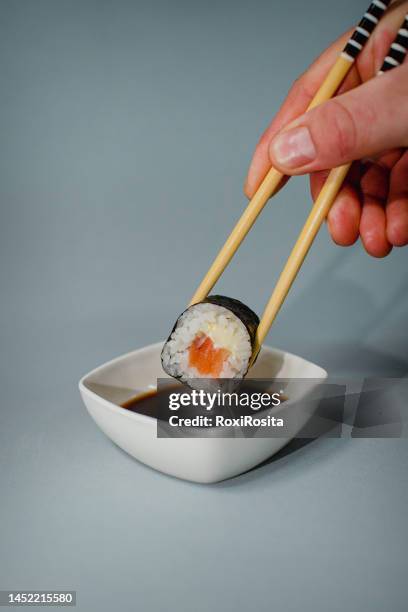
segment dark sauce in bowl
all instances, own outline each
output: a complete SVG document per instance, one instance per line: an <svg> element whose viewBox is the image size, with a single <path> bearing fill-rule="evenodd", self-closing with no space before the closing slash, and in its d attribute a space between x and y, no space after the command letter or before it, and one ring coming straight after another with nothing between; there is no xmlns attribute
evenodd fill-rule
<svg viewBox="0 0 408 612"><path fill-rule="evenodd" d="M122 407L131 411L131 412L135 412L156 418L158 417L160 411L160 407L163 401L168 401L169 395L180 388L177 386L159 390L154 389L141 393L121 404Z"/></svg>

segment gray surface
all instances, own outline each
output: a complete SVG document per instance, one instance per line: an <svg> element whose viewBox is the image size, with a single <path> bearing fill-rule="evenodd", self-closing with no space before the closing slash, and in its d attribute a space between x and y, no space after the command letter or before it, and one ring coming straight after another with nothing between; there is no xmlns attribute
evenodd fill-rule
<svg viewBox="0 0 408 612"><path fill-rule="evenodd" d="M281 457L254 472L217 486L199 486L168 478L142 466L113 446L87 417L77 391L77 381L84 372L114 356L164 337L187 301L244 204L242 183L254 144L293 80L325 45L359 17L367 1L342 0L340 15L335 2L146 2L65 1L1 2L0 63L1 322L1 518L0 589L77 589L80 611L237 610L392 612L406 611L407 489L407 440L318 440ZM270 336L270 343L312 358L335 374L405 376L408 370L406 250L396 250L384 262L368 258L359 245L345 251L334 246L323 229ZM216 289L261 310L310 204L306 182L298 178L270 205Z"/></svg>

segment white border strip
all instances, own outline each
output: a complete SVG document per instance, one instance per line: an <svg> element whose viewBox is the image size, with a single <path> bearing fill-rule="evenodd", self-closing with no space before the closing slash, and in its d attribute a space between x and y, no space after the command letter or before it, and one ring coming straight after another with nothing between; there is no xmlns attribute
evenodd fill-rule
<svg viewBox="0 0 408 612"><path fill-rule="evenodd" d="M373 0L373 2L372 3L378 7L383 10L386 10L387 6L380 0Z"/></svg>
<svg viewBox="0 0 408 612"><path fill-rule="evenodd" d="M391 48L396 50L397 51L401 52L405 54L407 53L407 49L401 45L397 43L393 42L395 43L392 43Z"/></svg>
<svg viewBox="0 0 408 612"><path fill-rule="evenodd" d="M356 41L352 39L351 38L348 42L348 44L350 44L354 46L358 49L361 50L363 48L362 44L361 44Z"/></svg>
<svg viewBox="0 0 408 612"><path fill-rule="evenodd" d="M350 56L347 52L343 51L341 54L341 57L346 60L352 63L354 62L354 58Z"/></svg>
<svg viewBox="0 0 408 612"><path fill-rule="evenodd" d="M375 24L379 23L378 22L378 18L377 18L373 15L367 12L364 14L364 18L365 18L371 21Z"/></svg>
<svg viewBox="0 0 408 612"><path fill-rule="evenodd" d="M368 31L360 26L357 26L356 29L356 31L365 36L368 38L369 38L370 34Z"/></svg>
<svg viewBox="0 0 408 612"><path fill-rule="evenodd" d="M390 56L387 56L384 61L396 67L397 67L401 64L399 62Z"/></svg>

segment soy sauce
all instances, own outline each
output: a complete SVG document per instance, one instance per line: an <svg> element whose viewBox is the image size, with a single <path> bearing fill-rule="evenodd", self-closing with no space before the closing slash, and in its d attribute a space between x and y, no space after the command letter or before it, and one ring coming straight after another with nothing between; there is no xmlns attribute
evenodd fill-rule
<svg viewBox="0 0 408 612"><path fill-rule="evenodd" d="M154 418L158 418L160 412L160 408L163 404L162 403L168 401L170 393L176 392L181 388L178 386L173 386L167 388L158 390L154 389L137 395L120 405L122 407L131 411L150 416Z"/></svg>

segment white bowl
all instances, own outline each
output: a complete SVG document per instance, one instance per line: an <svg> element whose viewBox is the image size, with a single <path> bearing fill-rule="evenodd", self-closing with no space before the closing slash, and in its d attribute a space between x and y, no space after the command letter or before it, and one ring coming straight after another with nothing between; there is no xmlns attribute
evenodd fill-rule
<svg viewBox="0 0 408 612"><path fill-rule="evenodd" d="M158 343L134 351L110 361L87 374L79 382L80 393L89 413L104 433L121 448L140 461L162 472L187 480L203 483L213 483L235 476L252 468L277 452L301 430L310 416L311 403L307 403L307 410L302 407L302 402L308 394L313 396L312 404L319 404L317 388L327 377L326 370L300 357L264 346L250 374L250 378L278 378L291 379L285 391L290 398L279 407L282 415L296 412L296 432L292 428L290 437L271 437L233 438L227 437L157 438L157 422L155 418L127 410L118 405L140 392L156 388L158 378L165 378L161 365L160 356L163 343ZM304 384L304 379L308 379L308 384ZM303 381L300 386L298 378Z"/></svg>

